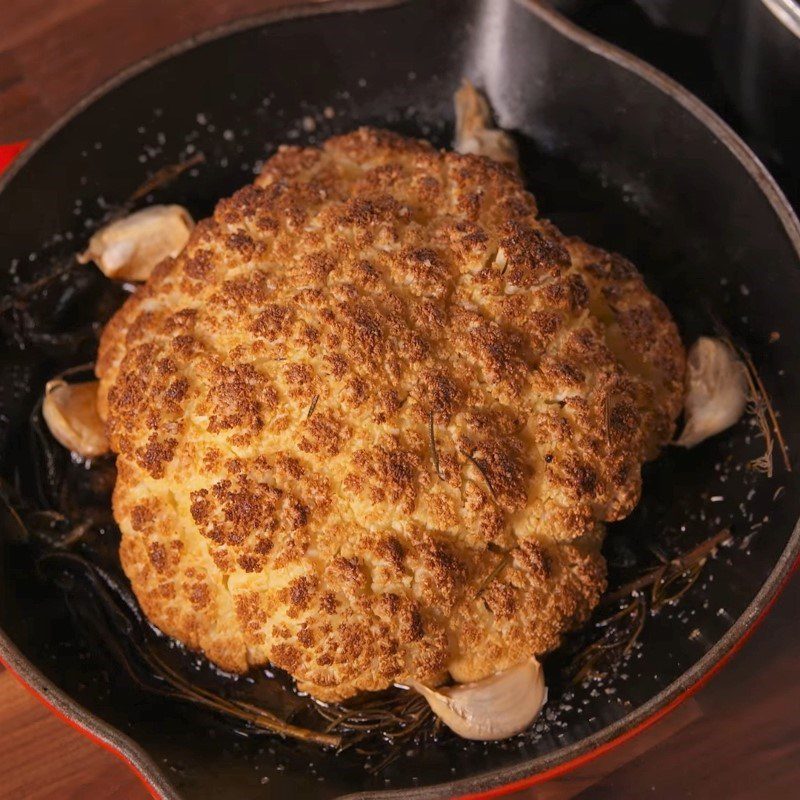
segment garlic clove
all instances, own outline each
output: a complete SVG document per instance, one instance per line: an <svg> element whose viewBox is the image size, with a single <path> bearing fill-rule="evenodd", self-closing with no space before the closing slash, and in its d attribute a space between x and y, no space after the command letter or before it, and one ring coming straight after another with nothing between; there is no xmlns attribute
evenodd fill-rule
<svg viewBox="0 0 800 800"><path fill-rule="evenodd" d="M748 388L744 365L740 360L731 346L718 339L701 336L690 349L687 361L685 412L686 421L683 431L674 444L688 448L692 447L735 424L743 415L748 399Z"/></svg>
<svg viewBox="0 0 800 800"><path fill-rule="evenodd" d="M118 241L112 241L104 250L101 258L105 273L110 276L118 274L132 260L136 250L136 243L130 239L122 239Z"/></svg>
<svg viewBox="0 0 800 800"><path fill-rule="evenodd" d="M60 379L47 382L42 408L44 419L51 433L58 442L71 451L87 458L97 457L109 451L109 445L104 425L98 414L97 405L98 381L70 384Z"/></svg>
<svg viewBox="0 0 800 800"><path fill-rule="evenodd" d="M456 134L454 148L459 153L485 156L503 164L518 172L519 168L517 147L513 140L506 132L496 128L493 124L491 110L485 97L475 89L471 82L465 79L461 87L454 95L454 101L456 117Z"/></svg>
<svg viewBox="0 0 800 800"><path fill-rule="evenodd" d="M480 681L435 690L413 681L408 684L424 696L432 710L450 729L463 738L475 740L494 740L507 738L526 729L538 715L547 698L547 691L541 666L535 658L531 659Z"/></svg>
<svg viewBox="0 0 800 800"><path fill-rule="evenodd" d="M94 262L108 278L130 281L146 281L157 264L168 257L175 257L184 248L194 227L194 222L186 209L177 205L154 205L115 221L97 231L91 238L87 250L78 257L80 263Z"/></svg>

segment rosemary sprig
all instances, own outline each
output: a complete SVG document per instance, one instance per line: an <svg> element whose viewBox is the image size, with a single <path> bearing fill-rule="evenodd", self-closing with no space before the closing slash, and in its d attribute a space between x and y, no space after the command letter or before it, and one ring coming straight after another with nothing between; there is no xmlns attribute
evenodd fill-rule
<svg viewBox="0 0 800 800"><path fill-rule="evenodd" d="M181 699L188 699L217 711L242 720L258 728L293 738L322 745L336 747L341 746L341 737L332 733L315 731L288 723L273 713L243 701L227 699L207 690L195 683L190 682L170 667L151 650L145 650L145 656L149 661L153 672L163 680L167 680Z"/></svg>
<svg viewBox="0 0 800 800"><path fill-rule="evenodd" d="M642 595L635 596L620 610L598 624L604 628L602 635L576 655L569 668L573 675L573 683L580 683L589 678L607 674L626 655L633 649L643 629L647 616L647 603Z"/></svg>
<svg viewBox="0 0 800 800"><path fill-rule="evenodd" d="M307 413L306 418L309 419L313 414L319 400L319 394L316 394L313 398Z"/></svg>
<svg viewBox="0 0 800 800"><path fill-rule="evenodd" d="M729 529L723 529L688 552L675 558L661 566L653 568L634 580L611 592L606 593L601 600L601 604L606 605L615 603L644 588L653 587L653 598L655 602L657 592L659 597L663 596L663 587L673 584L676 580L696 567L702 567L708 557L716 547L731 538L731 533Z"/></svg>
<svg viewBox="0 0 800 800"><path fill-rule="evenodd" d="M773 444L772 432L778 444L787 473L792 471L791 462L788 455L788 449L775 411L768 393L749 353L740 347L739 352L745 363L746 367L745 371L751 398L751 412L755 415L765 440L765 454L751 462L751 466L764 472L771 478L773 473L773 462L772 458Z"/></svg>
<svg viewBox="0 0 800 800"><path fill-rule="evenodd" d="M491 482L485 469L473 455L463 450L459 451L475 466L482 476L493 498L497 498Z"/></svg>
<svg viewBox="0 0 800 800"><path fill-rule="evenodd" d="M74 258L68 258L61 262L43 276L29 283L23 283L14 290L4 295L0 300L0 314L18 303L29 299L46 288L53 282L69 273L80 266Z"/></svg>
<svg viewBox="0 0 800 800"><path fill-rule="evenodd" d="M7 518L11 523L10 527L14 532L11 537L12 541L23 542L27 541L31 538L28 529L19 512L12 501L12 491L1 478L0 480L0 507Z"/></svg>
<svg viewBox="0 0 800 800"><path fill-rule="evenodd" d="M773 474L773 457L774 441L778 442L786 472L791 472L792 468L785 439L769 395L751 356L745 349L734 344L730 334L721 321L711 314L712 319L720 338L744 363L744 370L749 392L748 411L755 419L765 442L765 453L749 462L750 467L764 473L771 478Z"/></svg>
<svg viewBox="0 0 800 800"><path fill-rule="evenodd" d="M319 713L329 721L328 731L339 730L344 737L339 752L351 748L361 756L377 760L365 767L370 773L377 774L402 755L404 748L410 743L438 733L437 720L423 696L416 692L397 687L391 690L358 698L345 704L318 707Z"/></svg>
<svg viewBox="0 0 800 800"><path fill-rule="evenodd" d="M657 611L670 603L675 603L695 584L708 558L719 545L731 538L731 531L724 529L687 552L647 571L642 575L619 588L605 594L601 600L601 607L623 602L622 608L594 623L603 631L599 638L591 642L574 656L569 667L574 683L579 683L588 678L602 676L614 669L636 644L643 630L649 611ZM647 588L651 588L649 593L642 592Z"/></svg>
<svg viewBox="0 0 800 800"><path fill-rule="evenodd" d="M503 551L501 557L486 577L481 582L475 594L475 598L480 597L483 592L488 586L500 573L511 560L512 556L511 551Z"/></svg>
<svg viewBox="0 0 800 800"><path fill-rule="evenodd" d="M205 154L197 153L185 161L165 166L158 170L137 187L124 204L123 208L128 208L140 199L152 192L169 184L185 171L196 165L205 161Z"/></svg>

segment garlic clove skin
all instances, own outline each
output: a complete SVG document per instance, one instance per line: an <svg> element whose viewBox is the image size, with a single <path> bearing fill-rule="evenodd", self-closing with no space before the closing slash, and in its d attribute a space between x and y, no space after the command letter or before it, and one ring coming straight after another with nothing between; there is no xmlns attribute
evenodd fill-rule
<svg viewBox="0 0 800 800"><path fill-rule="evenodd" d="M110 449L104 425L98 414L97 405L98 382L92 382L69 384L60 379L47 382L42 407L43 417L51 433L58 442L71 451L86 458L93 458L107 453Z"/></svg>
<svg viewBox="0 0 800 800"><path fill-rule="evenodd" d="M739 420L744 412L748 401L748 387L744 365L737 356L731 346L718 339L701 336L689 350L687 364L685 408L685 425L680 437L673 443L679 446L691 448L708 438L729 428Z"/></svg>
<svg viewBox="0 0 800 800"><path fill-rule="evenodd" d="M459 153L485 156L509 167L515 172L519 172L518 155L516 144L508 134L494 126L489 105L484 96L474 88L471 82L465 79L461 87L454 95L454 101L456 117L456 133L454 148Z"/></svg>
<svg viewBox="0 0 800 800"><path fill-rule="evenodd" d="M450 729L463 738L484 741L508 738L526 729L538 715L547 699L547 690L541 665L534 657L504 671L479 681L435 690L413 681L408 684L423 695L433 711Z"/></svg>
<svg viewBox="0 0 800 800"><path fill-rule="evenodd" d="M176 257L185 246L194 227L194 221L186 209L177 205L154 205L115 221L97 231L91 238L87 250L77 257L80 263L94 261L107 277L118 280L131 281L147 281L155 266L168 257Z"/></svg>

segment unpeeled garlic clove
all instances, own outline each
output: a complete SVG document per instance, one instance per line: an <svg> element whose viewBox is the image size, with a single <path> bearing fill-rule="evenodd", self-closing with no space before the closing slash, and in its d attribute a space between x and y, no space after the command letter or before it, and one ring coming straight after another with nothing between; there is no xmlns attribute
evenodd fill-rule
<svg viewBox="0 0 800 800"><path fill-rule="evenodd" d="M108 278L130 281L146 281L157 264L168 257L175 257L185 247L194 226L194 221L186 209L177 205L154 205L115 221L97 231L91 238L87 250L78 257L80 263L94 262Z"/></svg>
<svg viewBox="0 0 800 800"><path fill-rule="evenodd" d="M98 414L97 405L98 381L70 384L59 378L47 382L42 407L43 415L49 430L57 441L72 452L87 458L97 457L109 451L109 445L104 425Z"/></svg>
<svg viewBox="0 0 800 800"><path fill-rule="evenodd" d="M424 696L432 710L450 729L463 738L475 740L494 740L507 738L526 729L538 715L547 698L547 691L541 666L535 658L531 659L480 681L435 690L413 681L409 685Z"/></svg>
<svg viewBox="0 0 800 800"><path fill-rule="evenodd" d="M689 350L687 365L685 412L686 423L680 437L675 441L676 445L689 448L735 424L743 414L748 400L748 388L744 365L737 356L732 347L719 339L701 336Z"/></svg>
<svg viewBox="0 0 800 800"><path fill-rule="evenodd" d="M474 88L471 82L465 79L461 87L454 95L454 101L456 117L456 134L454 148L459 153L485 156L501 163L518 172L519 168L517 147L513 140L506 132L494 127L490 107L484 96Z"/></svg>

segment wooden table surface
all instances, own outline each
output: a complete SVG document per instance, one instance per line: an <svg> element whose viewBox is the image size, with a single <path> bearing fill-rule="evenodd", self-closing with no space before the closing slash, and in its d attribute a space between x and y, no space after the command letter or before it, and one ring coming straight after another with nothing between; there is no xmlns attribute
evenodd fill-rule
<svg viewBox="0 0 800 800"><path fill-rule="evenodd" d="M735 658L696 695L644 733L564 777L516 795L517 800L546 800L624 798L726 798L730 800L781 800L800 796L800 632L800 580L794 579L764 623ZM3 0L0 4L0 143L36 136L84 94L122 68L174 42L228 20L279 5L275 0ZM0 800L142 800L149 795L124 764L52 716L0 666Z"/></svg>

